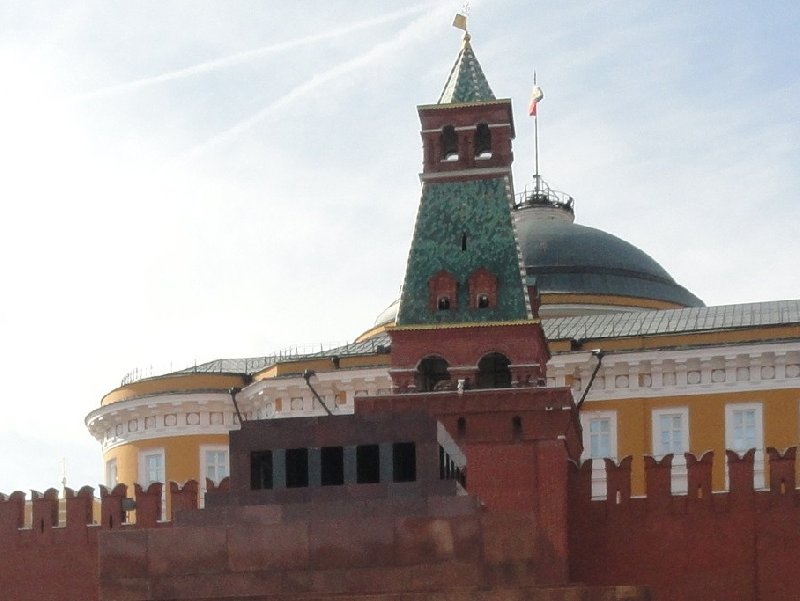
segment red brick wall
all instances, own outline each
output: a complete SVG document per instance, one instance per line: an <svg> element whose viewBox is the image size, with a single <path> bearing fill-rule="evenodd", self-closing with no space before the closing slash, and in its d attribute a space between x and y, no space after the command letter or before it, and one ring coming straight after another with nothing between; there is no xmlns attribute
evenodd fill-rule
<svg viewBox="0 0 800 601"><path fill-rule="evenodd" d="M783 456L771 450L771 490L753 492L753 452L741 459L729 453L730 492L709 494L711 452L698 461L689 461L689 495L672 497L669 493L669 458L661 463L646 461L648 492L647 498L632 498L623 483L630 478L630 462L625 462L621 467L609 466L609 501L590 501L589 464L572 472L570 515L570 562L572 579L594 584L643 584L651 586L658 601L707 601L711 599L730 601L787 601L800 599L800 581L795 575L800 543L800 495L794 488L794 448Z"/></svg>
<svg viewBox="0 0 800 601"><path fill-rule="evenodd" d="M25 497L22 493L15 493L7 497L0 495L0 589L0 598L17 601L55 601L79 599L89 601L97 600L97 528L87 527L87 521L91 520L93 495L91 489L82 489L77 495L69 489L67 493L67 521L65 526L58 527L58 493L52 489L41 495L34 493L32 500L32 520L28 528L23 528Z"/></svg>

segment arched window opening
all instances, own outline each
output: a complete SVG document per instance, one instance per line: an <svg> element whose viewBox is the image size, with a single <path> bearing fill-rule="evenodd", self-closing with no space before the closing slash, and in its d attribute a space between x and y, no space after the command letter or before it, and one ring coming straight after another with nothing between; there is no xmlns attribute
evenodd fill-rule
<svg viewBox="0 0 800 601"><path fill-rule="evenodd" d="M475 136L475 157L481 159L487 159L492 157L491 131L488 125L483 123L477 125Z"/></svg>
<svg viewBox="0 0 800 601"><path fill-rule="evenodd" d="M433 356L425 358L421 361L418 367L416 381L417 390L424 392L432 392L439 382L450 380L450 375L448 371L448 363L442 357Z"/></svg>
<svg viewBox="0 0 800 601"><path fill-rule="evenodd" d="M482 294L478 294L477 301L477 308L482 309L489 308L490 302L488 294Z"/></svg>
<svg viewBox="0 0 800 601"><path fill-rule="evenodd" d="M440 143L441 149L441 159L444 161L457 161L459 157L458 138L455 129L452 125L447 125L442 130Z"/></svg>
<svg viewBox="0 0 800 601"><path fill-rule="evenodd" d="M464 232L461 237L461 250L466 252L467 248L467 234L468 233Z"/></svg>
<svg viewBox="0 0 800 601"><path fill-rule="evenodd" d="M444 296L443 296L438 299L438 301L437 306L438 310L442 311L451 309L450 308L450 301L448 297Z"/></svg>
<svg viewBox="0 0 800 601"><path fill-rule="evenodd" d="M482 358L478 364L478 372L477 379L479 388L509 388L511 385L511 378L510 363L509 359L500 353L490 353Z"/></svg>

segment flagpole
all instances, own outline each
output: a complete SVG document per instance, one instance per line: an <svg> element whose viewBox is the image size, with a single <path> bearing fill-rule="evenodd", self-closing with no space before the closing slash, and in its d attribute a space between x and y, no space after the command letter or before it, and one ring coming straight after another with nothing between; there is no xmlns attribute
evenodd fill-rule
<svg viewBox="0 0 800 601"><path fill-rule="evenodd" d="M540 190L539 165L538 148L538 110L536 115L534 113L535 147L535 172L534 176L535 182L535 193L538 197ZM536 84L536 72L534 69L534 87Z"/></svg>

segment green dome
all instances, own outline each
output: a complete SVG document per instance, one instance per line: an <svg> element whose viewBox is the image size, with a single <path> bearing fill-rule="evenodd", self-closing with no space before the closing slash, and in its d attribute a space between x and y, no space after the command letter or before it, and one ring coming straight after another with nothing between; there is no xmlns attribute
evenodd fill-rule
<svg viewBox="0 0 800 601"><path fill-rule="evenodd" d="M661 301L688 307L704 306L702 301L675 281L656 261L639 248L617 237L597 229L574 224L571 210L555 207L523 206L516 211L515 218L521 250L529 278L534 278L540 294L555 293L622 296Z"/></svg>

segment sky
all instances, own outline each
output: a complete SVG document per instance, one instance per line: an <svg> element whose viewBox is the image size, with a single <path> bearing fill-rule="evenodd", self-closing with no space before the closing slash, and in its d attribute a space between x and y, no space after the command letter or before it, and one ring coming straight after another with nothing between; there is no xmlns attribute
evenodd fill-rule
<svg viewBox="0 0 800 601"><path fill-rule="evenodd" d="M450 25L462 2L324 2L141 0L136 2L4 0L0 5L0 372L2 398L0 492L58 487L65 471L70 488L102 481L100 445L88 434L83 420L129 371L178 369L217 358L261 356L292 346L308 347L352 341L399 295L420 191L421 147L416 106L436 101L460 47L461 33ZM516 130L514 181L520 191L533 173L533 123L525 111L535 69L545 96L539 106L540 171L551 186L576 198L576 222L608 231L644 249L680 283L711 305L800 297L798 189L800 185L800 5L792 1L522 0L472 0L468 16L473 48L497 97L513 99Z"/></svg>

